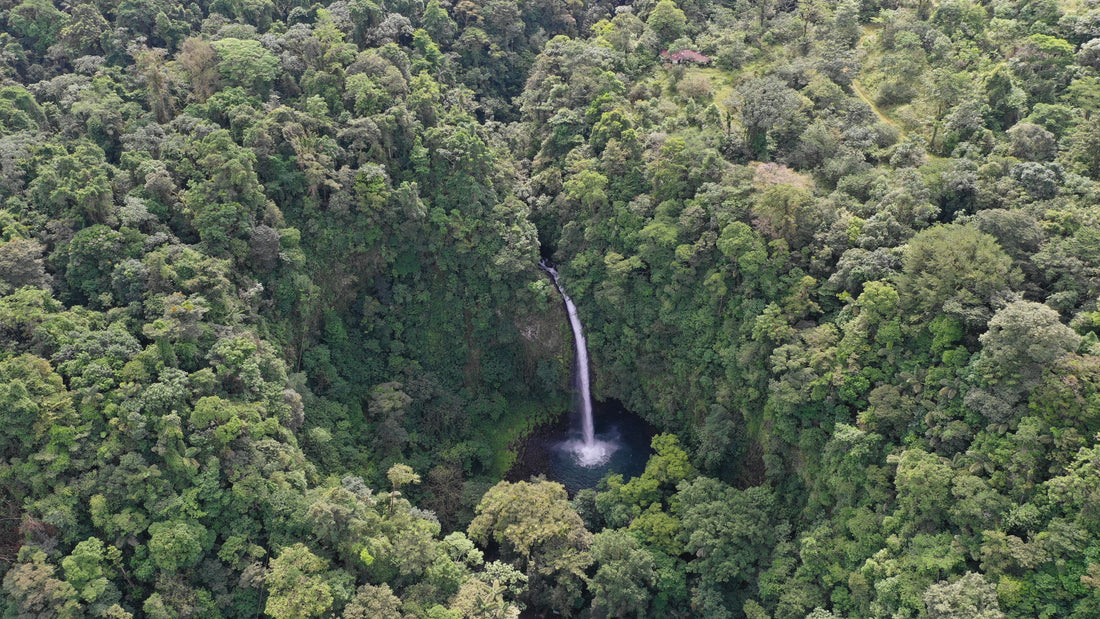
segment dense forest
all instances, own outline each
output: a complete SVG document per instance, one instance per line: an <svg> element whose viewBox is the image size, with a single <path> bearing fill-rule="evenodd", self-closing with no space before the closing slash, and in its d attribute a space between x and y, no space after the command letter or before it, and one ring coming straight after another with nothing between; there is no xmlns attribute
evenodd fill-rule
<svg viewBox="0 0 1100 619"><path fill-rule="evenodd" d="M0 613L5 617L315 617L463 619L512 617L1001 618L1100 617L1100 0L647 0L325 0L0 0ZM595 397L620 401L659 430L645 473L631 479L613 475L573 496L544 477L504 482L521 438L569 409L572 339L558 292L536 265L553 258L588 330Z"/></svg>

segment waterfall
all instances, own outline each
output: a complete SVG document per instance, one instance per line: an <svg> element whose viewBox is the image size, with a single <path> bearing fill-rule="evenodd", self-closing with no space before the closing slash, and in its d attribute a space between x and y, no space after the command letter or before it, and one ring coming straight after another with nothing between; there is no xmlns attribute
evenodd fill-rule
<svg viewBox="0 0 1100 619"><path fill-rule="evenodd" d="M575 345L575 373L582 424L582 441L571 444L571 449L576 453L578 461L585 466L596 466L605 462L615 447L607 442L597 440L595 435L590 390L590 379L588 355L586 342L576 306L565 291L556 270L544 258L539 264L539 268L548 273L563 298L574 337Z"/></svg>
<svg viewBox="0 0 1100 619"><path fill-rule="evenodd" d="M566 292L561 284L557 271L544 260L538 265L551 276L564 301L575 341L576 379L579 395L583 437L586 446L595 444L595 439L590 390L590 379L588 358L586 342L576 306Z"/></svg>

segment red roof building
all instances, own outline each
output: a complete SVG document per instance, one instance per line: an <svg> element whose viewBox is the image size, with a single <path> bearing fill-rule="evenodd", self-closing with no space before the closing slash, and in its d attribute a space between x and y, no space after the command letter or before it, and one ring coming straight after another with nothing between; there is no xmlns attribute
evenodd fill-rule
<svg viewBox="0 0 1100 619"><path fill-rule="evenodd" d="M671 54L666 50L662 51L660 55L663 60L672 64L682 64L689 63L705 65L710 64L711 60L709 57L696 51L688 49L684 49Z"/></svg>

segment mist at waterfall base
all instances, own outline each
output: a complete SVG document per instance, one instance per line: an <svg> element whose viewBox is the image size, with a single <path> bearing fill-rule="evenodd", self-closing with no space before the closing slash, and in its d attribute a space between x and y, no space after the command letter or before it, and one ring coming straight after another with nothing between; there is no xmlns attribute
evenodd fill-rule
<svg viewBox="0 0 1100 619"><path fill-rule="evenodd" d="M557 422L545 425L529 435L517 449L517 459L505 477L509 481L523 481L539 474L563 484L571 495L582 489L595 487L607 474L618 473L629 479L642 473L651 453L650 443L656 430L616 400L593 402L594 439L615 446L606 459L594 466L584 466L577 457L575 446L584 444L581 422L576 412L564 412Z"/></svg>
<svg viewBox="0 0 1100 619"><path fill-rule="evenodd" d="M600 451L594 455L585 444L582 436L574 428L564 438L551 445L547 474L550 479L561 482L572 494L582 489L595 487L599 480L611 473L617 473L628 479L642 473L651 452L650 446L653 430L637 416L629 412L616 401L594 403L594 420L595 442Z"/></svg>

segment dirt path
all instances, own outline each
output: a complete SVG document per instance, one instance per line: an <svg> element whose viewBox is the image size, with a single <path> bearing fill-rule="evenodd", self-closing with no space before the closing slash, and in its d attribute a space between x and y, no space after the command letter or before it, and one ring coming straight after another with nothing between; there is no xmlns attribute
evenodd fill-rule
<svg viewBox="0 0 1100 619"><path fill-rule="evenodd" d="M904 138L906 134L905 130L895 121L883 112L862 87L858 79L852 79L852 88L856 95L868 105L876 116L883 122L893 127L898 130L900 138ZM870 26L863 26L863 36L860 38L859 47L862 48L865 42L876 36L876 30Z"/></svg>
<svg viewBox="0 0 1100 619"><path fill-rule="evenodd" d="M905 132L899 124L884 113L880 109L866 93L861 86L858 80L852 80L852 87L857 96L861 99L868 105L876 116L883 122L894 127L899 133L900 137L905 137Z"/></svg>

